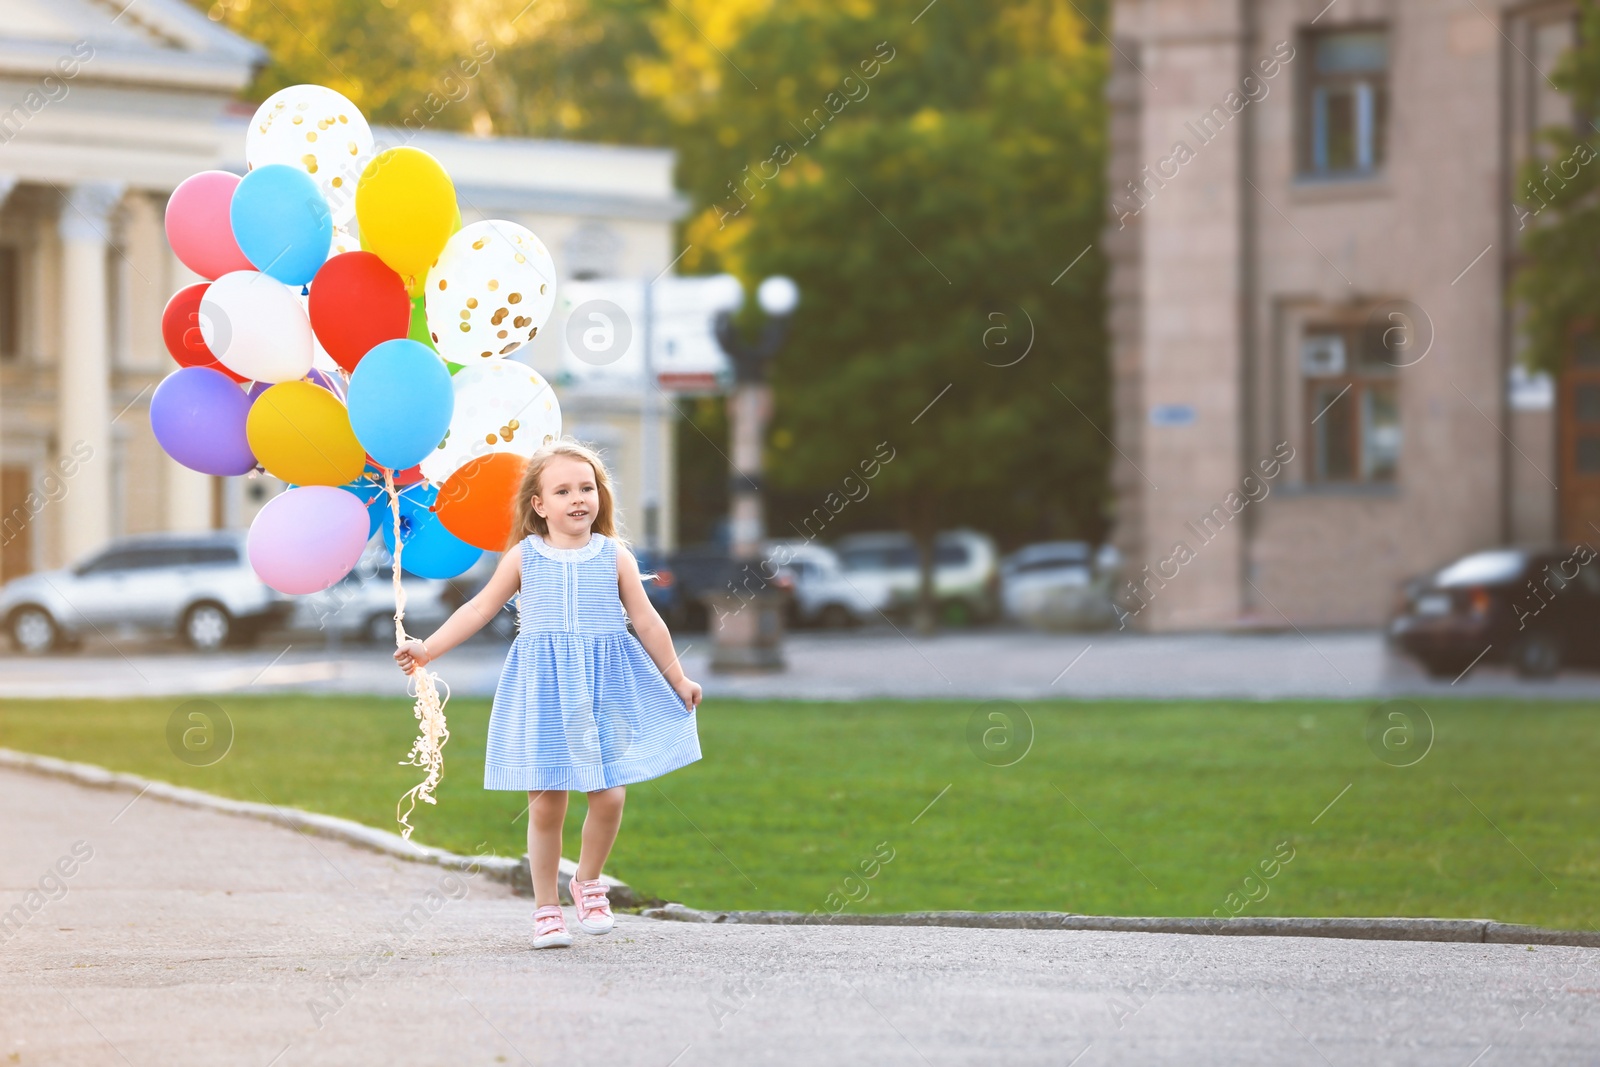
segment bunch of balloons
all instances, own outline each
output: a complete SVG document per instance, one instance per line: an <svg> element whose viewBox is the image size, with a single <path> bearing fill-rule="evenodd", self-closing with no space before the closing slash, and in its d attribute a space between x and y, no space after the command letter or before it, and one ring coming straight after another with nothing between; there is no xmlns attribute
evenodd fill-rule
<svg viewBox="0 0 1600 1067"><path fill-rule="evenodd" d="M359 110L344 96L321 85L297 85L275 93L255 112L246 138L246 175L209 171L193 175L172 193L164 225L177 258L206 280L173 295L162 319L163 338L179 367L158 386L151 403L152 430L165 451L180 464L208 475L270 474L291 485L261 509L248 535L248 558L263 582L286 594L308 594L328 588L349 573L378 529L412 574L443 579L465 572L487 550L503 550L510 532L512 494L529 455L560 434L560 409L550 386L528 366L507 358L538 334L554 308L556 280L552 257L534 234L513 222L492 219L463 226L452 181L437 159L413 146L382 148Z"/></svg>

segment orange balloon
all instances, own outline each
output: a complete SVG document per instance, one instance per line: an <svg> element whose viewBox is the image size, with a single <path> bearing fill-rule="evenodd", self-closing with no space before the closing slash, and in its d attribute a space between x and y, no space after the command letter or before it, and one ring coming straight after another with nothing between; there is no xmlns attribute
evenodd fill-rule
<svg viewBox="0 0 1600 1067"><path fill-rule="evenodd" d="M488 551L504 551L511 536L515 499L528 461L526 457L508 452L495 452L472 459L451 475L440 488L434 510L443 526L463 542Z"/></svg>

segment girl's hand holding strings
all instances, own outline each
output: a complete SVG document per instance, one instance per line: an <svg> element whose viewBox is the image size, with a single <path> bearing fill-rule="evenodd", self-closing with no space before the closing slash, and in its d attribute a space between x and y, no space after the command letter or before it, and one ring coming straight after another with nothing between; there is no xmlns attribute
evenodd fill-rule
<svg viewBox="0 0 1600 1067"><path fill-rule="evenodd" d="M416 639L408 639L399 646L394 653L394 658L402 670L408 675L412 674L415 669L426 666L433 657L423 642Z"/></svg>

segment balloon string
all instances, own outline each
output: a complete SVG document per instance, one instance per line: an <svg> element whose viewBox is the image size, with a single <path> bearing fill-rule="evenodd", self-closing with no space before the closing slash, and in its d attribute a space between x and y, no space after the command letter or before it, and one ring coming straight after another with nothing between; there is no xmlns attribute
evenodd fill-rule
<svg viewBox="0 0 1600 1067"><path fill-rule="evenodd" d="M409 819L418 800L436 805L434 792L442 776L443 766L443 748L450 737L443 708L449 699L449 688L438 675L416 666L412 672L407 694L414 697L414 716L419 725L419 731L406 758L399 765L419 767L426 772L423 781L404 794L397 803L396 815L404 839L409 840L413 829ZM403 623L406 597L402 582L402 544L399 498L391 469L383 468L384 487L389 499L394 527L394 544L392 577L395 606L395 636L397 649L408 639ZM442 699L437 688L445 686Z"/></svg>

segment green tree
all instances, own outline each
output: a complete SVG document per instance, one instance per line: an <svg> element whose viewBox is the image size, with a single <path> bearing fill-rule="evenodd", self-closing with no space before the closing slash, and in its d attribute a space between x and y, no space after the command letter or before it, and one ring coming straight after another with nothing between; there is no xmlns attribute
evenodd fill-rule
<svg viewBox="0 0 1600 1067"><path fill-rule="evenodd" d="M560 3L490 0L464 4L422 0L194 0L209 17L266 46L271 58L246 96L258 101L285 86L306 82L322 83L347 95L373 123L520 136L563 137L617 143L665 144L670 131L657 105L633 88L630 69L653 55L655 44L649 17L659 5L651 0L564 0Z"/></svg>
<svg viewBox="0 0 1600 1067"><path fill-rule="evenodd" d="M1022 0L1001 6L938 3L915 21L898 4L798 2L772 7L703 0L658 27L664 57L636 76L678 127L690 188L700 208L685 237L752 282L771 272L795 276L804 296L794 336L776 368L772 480L789 500L810 499L796 514L771 516L775 534L817 531L803 522L885 441L894 453L870 485L924 548L924 621L930 606L931 547L935 531L960 525L986 529L1006 544L1044 535L1100 536L1105 506L1107 380L1100 258L1091 248L1103 224L1104 56L1067 0Z"/></svg>
<svg viewBox="0 0 1600 1067"><path fill-rule="evenodd" d="M422 107L434 128L673 145L694 210L683 226L682 272L730 269L752 283L768 273L792 274L804 292L794 336L774 371L777 400L770 451L775 534L800 525L886 444L895 457L870 481L871 496L829 522L828 538L864 522L902 524L930 551L935 531L959 525L986 529L1007 546L1044 536L1101 537L1105 521L1108 411L1101 259L1092 247L1103 225L1105 47L1086 20L1104 23L1105 0L1009 0L1000 4L874 0L540 0L380 0L196 0L207 13L268 46L274 58L250 93L257 99L286 84L316 80L345 92L376 122L405 123ZM690 484L723 485L720 413L696 410L687 428L707 442ZM462 63L486 45L495 51L459 91Z"/></svg>
<svg viewBox="0 0 1600 1067"><path fill-rule="evenodd" d="M1540 133L1541 153L1524 166L1519 185L1518 220L1526 262L1516 279L1515 290L1525 309L1524 327L1528 342L1523 357L1531 368L1559 373L1575 332L1600 329L1600 166L1595 165L1597 150L1591 138L1597 127L1587 118L1581 127L1553 127ZM1593 0L1584 0L1580 7L1579 44L1565 56L1552 78L1570 96L1577 116L1600 116L1600 9Z"/></svg>

